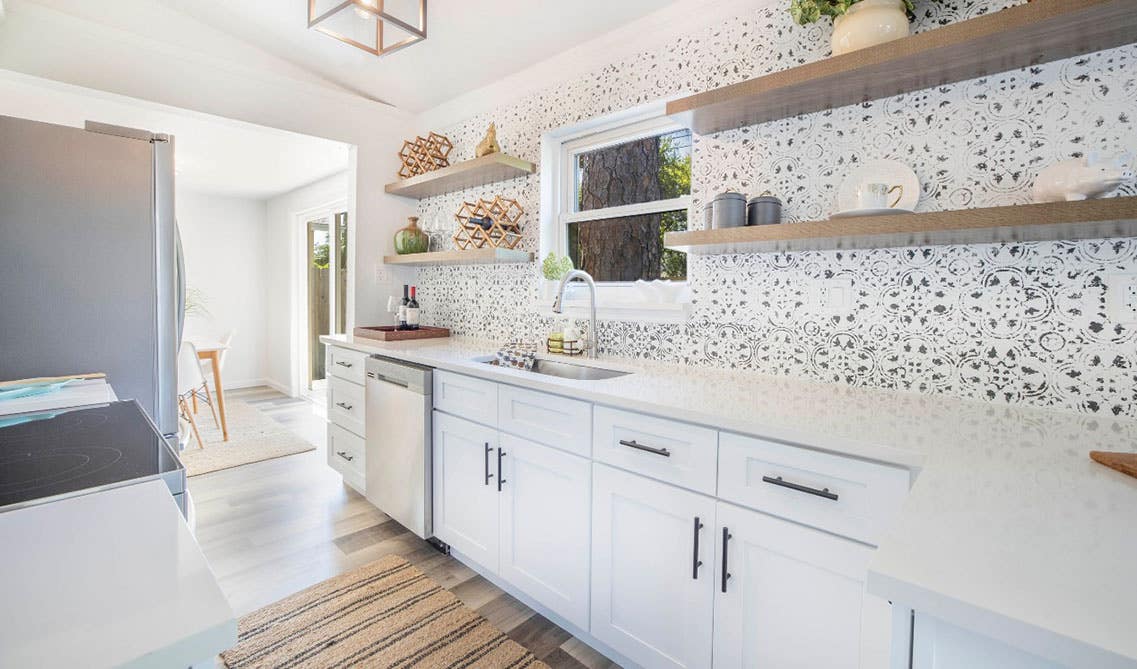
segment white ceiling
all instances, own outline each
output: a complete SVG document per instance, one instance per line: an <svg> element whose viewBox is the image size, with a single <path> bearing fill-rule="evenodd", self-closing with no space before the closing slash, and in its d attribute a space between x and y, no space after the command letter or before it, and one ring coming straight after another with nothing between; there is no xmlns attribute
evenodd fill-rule
<svg viewBox="0 0 1137 669"><path fill-rule="evenodd" d="M346 144L182 110L12 73L0 73L0 114L78 127L91 120L175 135L176 185L180 189L230 196L263 199L278 195L347 169L350 147Z"/></svg>
<svg viewBox="0 0 1137 669"><path fill-rule="evenodd" d="M677 0L428 0L428 40L380 58L307 28L307 0L121 0L93 3L88 0L34 0L55 9L162 39L170 30L157 21L163 10L176 10L343 87L416 113L478 88L670 4Z"/></svg>

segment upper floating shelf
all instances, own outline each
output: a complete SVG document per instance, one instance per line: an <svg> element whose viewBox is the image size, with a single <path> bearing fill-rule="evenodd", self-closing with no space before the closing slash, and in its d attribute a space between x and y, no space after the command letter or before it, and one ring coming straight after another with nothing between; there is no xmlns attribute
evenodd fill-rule
<svg viewBox="0 0 1137 669"><path fill-rule="evenodd" d="M532 174L536 169L536 164L502 153L496 153L455 164L445 168L385 185L385 193L419 199L438 195Z"/></svg>
<svg viewBox="0 0 1137 669"><path fill-rule="evenodd" d="M1071 57L1137 42L1137 4L1132 0L1038 0L873 47L803 65L670 102L666 112L696 132L706 134L874 100Z"/></svg>
<svg viewBox="0 0 1137 669"><path fill-rule="evenodd" d="M1096 200L1035 204L935 212L861 217L799 223L666 233L665 247L693 254L718 254L837 249L857 249L936 245L1103 238L1137 235L1137 197L1119 197Z"/></svg>
<svg viewBox="0 0 1137 669"><path fill-rule="evenodd" d="M500 248L485 248L483 249L457 250L400 255L388 255L383 258L384 264L418 266L483 264L522 263L532 262L534 255L530 252Z"/></svg>

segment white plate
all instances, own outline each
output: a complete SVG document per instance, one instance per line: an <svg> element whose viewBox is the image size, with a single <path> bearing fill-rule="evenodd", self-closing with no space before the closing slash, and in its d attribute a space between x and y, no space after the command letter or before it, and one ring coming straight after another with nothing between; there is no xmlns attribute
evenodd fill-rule
<svg viewBox="0 0 1137 669"><path fill-rule="evenodd" d="M830 215L830 219L848 218L866 216L877 216L907 214L913 213L914 211L898 207L894 208L874 208L854 209L836 212Z"/></svg>
<svg viewBox="0 0 1137 669"><path fill-rule="evenodd" d="M859 209L858 190L865 183L883 183L892 186L901 186L903 191L895 209L900 210L914 210L918 204L920 193L920 182L914 171L906 164L892 160L870 160L850 172L839 188L837 200L837 208L840 213Z"/></svg>

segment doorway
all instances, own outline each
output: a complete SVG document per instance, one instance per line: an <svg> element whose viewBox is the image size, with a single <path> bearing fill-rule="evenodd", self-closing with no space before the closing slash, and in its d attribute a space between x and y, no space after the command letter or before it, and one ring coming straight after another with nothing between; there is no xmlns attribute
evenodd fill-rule
<svg viewBox="0 0 1137 669"><path fill-rule="evenodd" d="M324 335L345 333L347 318L347 268L349 227L346 206L338 205L302 214L304 237L304 259L305 299L304 318L305 324L302 393L314 400L321 400L326 394L326 350L319 338Z"/></svg>

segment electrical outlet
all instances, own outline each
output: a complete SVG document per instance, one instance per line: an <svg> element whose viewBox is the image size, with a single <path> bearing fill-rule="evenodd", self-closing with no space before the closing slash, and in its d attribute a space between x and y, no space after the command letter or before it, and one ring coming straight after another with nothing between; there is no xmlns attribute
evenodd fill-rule
<svg viewBox="0 0 1137 669"><path fill-rule="evenodd" d="M375 283L382 285L389 284L392 280L391 272L383 266L380 266L375 268Z"/></svg>
<svg viewBox="0 0 1137 669"><path fill-rule="evenodd" d="M1107 314L1111 321L1118 324L1137 324L1137 273L1114 273L1106 276L1106 298Z"/></svg>
<svg viewBox="0 0 1137 669"><path fill-rule="evenodd" d="M849 313L853 310L854 296L853 282L851 277L835 277L811 282L810 298L812 310L818 313L829 315L844 315Z"/></svg>

